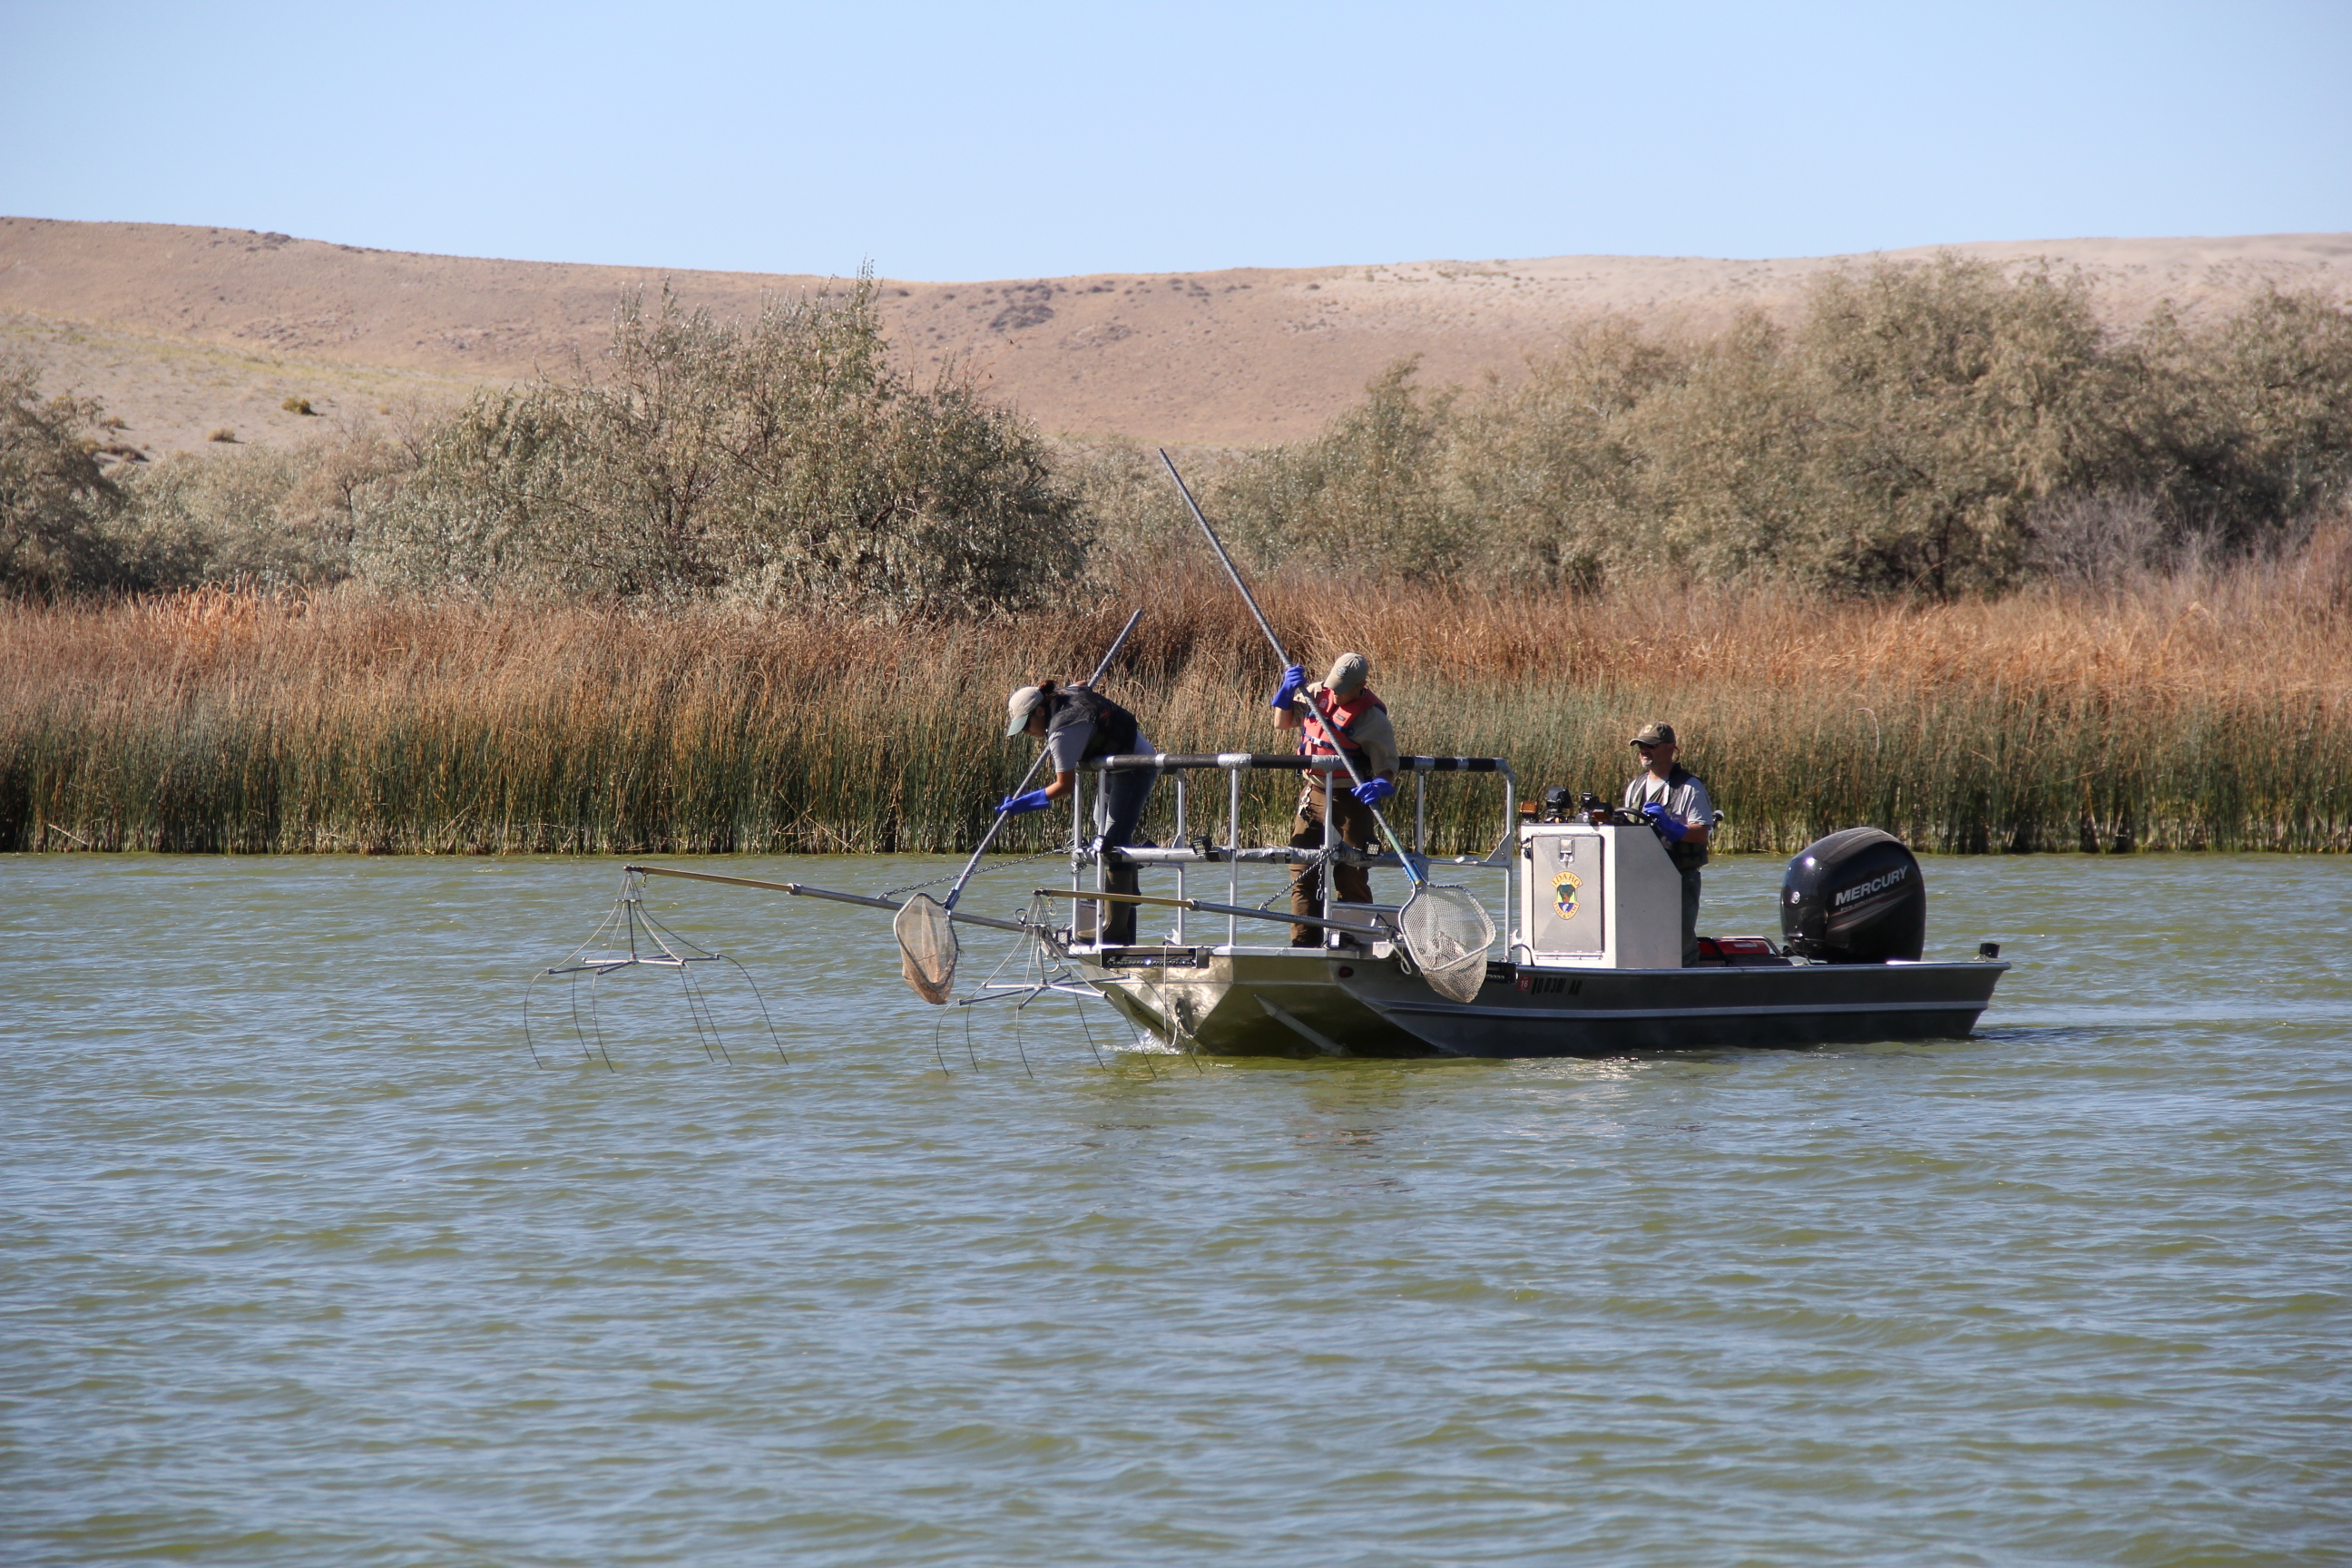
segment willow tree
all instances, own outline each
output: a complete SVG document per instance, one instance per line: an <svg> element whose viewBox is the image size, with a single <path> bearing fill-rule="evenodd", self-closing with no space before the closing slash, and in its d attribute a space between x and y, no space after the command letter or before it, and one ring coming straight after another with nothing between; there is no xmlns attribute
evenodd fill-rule
<svg viewBox="0 0 2352 1568"><path fill-rule="evenodd" d="M407 589L625 597L734 596L897 616L1002 613L1053 597L1082 563L1086 545L1072 497L1055 481L1036 432L951 371L923 385L891 366L870 276L845 292L770 302L748 323L687 310L667 288L650 306L641 294L625 298L602 358L520 390L484 392L428 434L413 471L382 485L355 509L363 569L377 581Z"/></svg>

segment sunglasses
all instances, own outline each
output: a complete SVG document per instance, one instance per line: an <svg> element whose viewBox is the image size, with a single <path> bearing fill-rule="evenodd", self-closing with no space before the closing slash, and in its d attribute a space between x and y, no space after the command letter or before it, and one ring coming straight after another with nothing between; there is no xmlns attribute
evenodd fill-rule
<svg viewBox="0 0 2352 1568"><path fill-rule="evenodd" d="M1650 752L1664 746L1672 745L1674 742L1663 742L1646 743L1635 742L1635 750L1643 752Z"/></svg>

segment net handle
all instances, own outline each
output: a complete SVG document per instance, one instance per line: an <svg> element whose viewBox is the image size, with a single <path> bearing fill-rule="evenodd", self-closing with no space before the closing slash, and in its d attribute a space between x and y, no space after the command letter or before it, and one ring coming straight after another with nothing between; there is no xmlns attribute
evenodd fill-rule
<svg viewBox="0 0 2352 1568"><path fill-rule="evenodd" d="M1191 512L1286 670L1294 663L1259 606L1238 569L1196 501L1165 448L1157 451ZM1365 802L1381 832L1401 861L1417 894L1426 879L1377 805ZM1337 727L1308 695L1309 705L1332 741L1333 749L1357 789L1366 782L1343 746L1339 745Z"/></svg>
<svg viewBox="0 0 2352 1568"><path fill-rule="evenodd" d="M901 901L794 883L689 870L678 868L645 864L625 865L623 871L642 876L661 876L783 892L794 896L897 911L904 906ZM950 911L953 921L1015 932L1025 932L1029 928L1016 921Z"/></svg>

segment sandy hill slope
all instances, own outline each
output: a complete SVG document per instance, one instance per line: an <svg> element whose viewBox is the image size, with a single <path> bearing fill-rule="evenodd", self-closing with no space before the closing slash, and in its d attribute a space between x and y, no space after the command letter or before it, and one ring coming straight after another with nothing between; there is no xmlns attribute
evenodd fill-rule
<svg viewBox="0 0 2352 1568"><path fill-rule="evenodd" d="M0 217L0 348L29 352L49 371L47 384L100 395L151 452L201 446L209 429L230 426L245 440L284 440L319 426L278 405L291 396L343 417L443 400L473 386L559 369L602 344L619 292L667 280L688 303L740 315L769 295L825 287L813 277L505 261L387 252L246 230ZM993 389L1052 431L1185 444L1270 442L1305 436L1357 396L1365 380L1399 355L1416 353L1434 383L1514 374L1580 319L1612 311L1704 327L1748 304L1785 312L1822 272L1869 258L1729 260L1665 258L1564 258L936 283L887 280L883 296L892 341L911 367L962 356ZM2316 287L2352 300L2352 235L1970 244L1944 247L2006 265L2082 268L2109 319L2128 322L2165 299L2188 314L2227 309L2263 288Z"/></svg>

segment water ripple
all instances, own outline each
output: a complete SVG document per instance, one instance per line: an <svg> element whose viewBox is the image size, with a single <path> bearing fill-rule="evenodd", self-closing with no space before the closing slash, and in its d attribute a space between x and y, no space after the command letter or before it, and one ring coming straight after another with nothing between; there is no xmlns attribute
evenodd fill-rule
<svg viewBox="0 0 2352 1568"><path fill-rule="evenodd" d="M607 988L611 1071L568 1043L535 1069L518 1032L520 979L593 925L614 868L577 861L261 861L75 857L9 864L0 1300L0 1537L11 1562L412 1564L1532 1563L2205 1564L2352 1561L2345 1437L2349 963L2326 943L2285 952L2268 933L2281 899L2332 931L2352 912L2352 865L2316 858L1928 862L1935 933L1957 953L1990 936L2021 963L1974 1040L1780 1053L1698 1051L1596 1063L1192 1062L1090 1047L1073 1003L932 1038L933 1014L899 990L887 933L861 914L695 889L663 918L751 965L792 1060L735 1039L711 1062L664 987ZM1734 860L1709 871L1709 902L1768 930L1776 865ZM760 863L751 872L863 887L934 873L926 862Z"/></svg>

